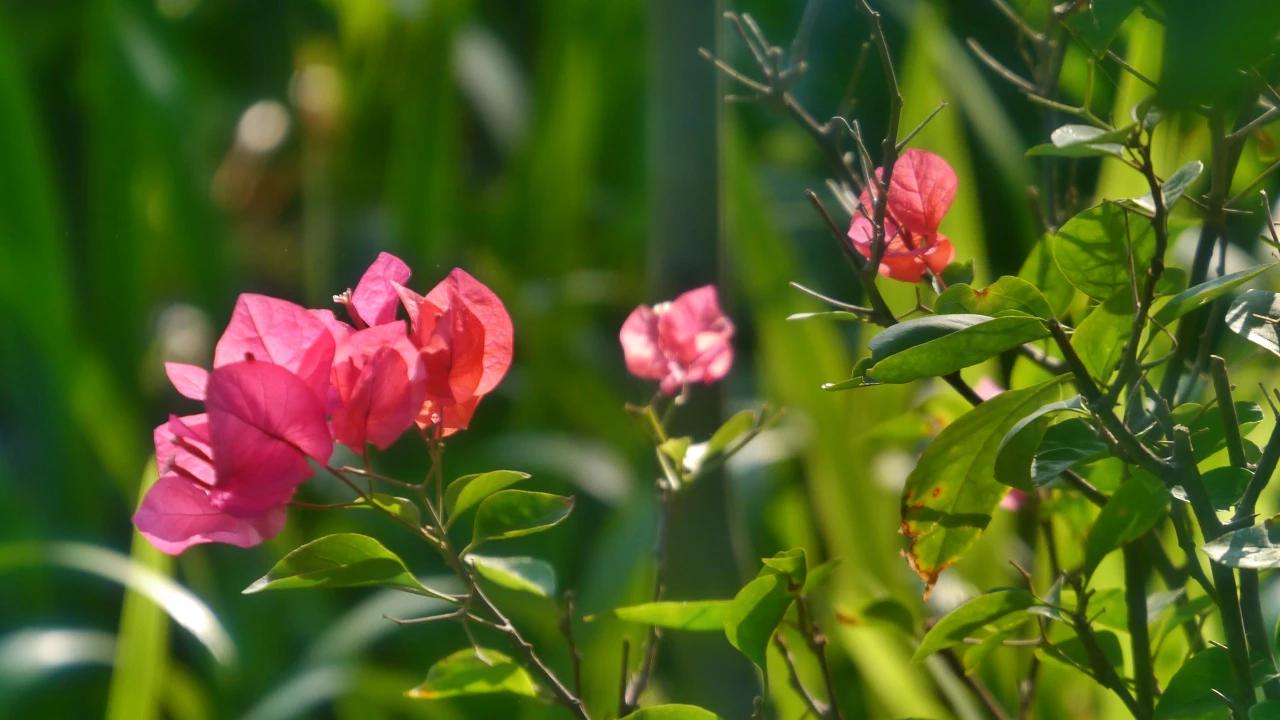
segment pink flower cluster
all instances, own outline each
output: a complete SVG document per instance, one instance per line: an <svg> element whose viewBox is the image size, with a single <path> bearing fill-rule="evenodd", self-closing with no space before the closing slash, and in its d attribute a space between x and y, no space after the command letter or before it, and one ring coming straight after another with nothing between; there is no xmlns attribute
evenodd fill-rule
<svg viewBox="0 0 1280 720"><path fill-rule="evenodd" d="M949 239L938 231L940 223L954 200L957 187L957 178L954 171L945 160L938 155L917 149L908 149L895 162L886 201L885 228L885 250L878 269L881 275L905 282L918 282L927 270L938 274L953 260L955 252ZM871 220L873 203L869 192L865 188L859 199L860 209L855 213L848 235L855 249L865 257L871 258L874 227ZM876 168L876 177L882 177L882 168Z"/></svg>
<svg viewBox="0 0 1280 720"><path fill-rule="evenodd" d="M653 306L641 305L629 315L619 332L627 369L637 377L660 381L660 390L669 396L691 383L712 383L724 377L732 366L733 350L730 341L734 333L734 325L720 308L716 288L709 285L683 293L674 300Z"/></svg>
<svg viewBox="0 0 1280 720"><path fill-rule="evenodd" d="M512 362L513 329L509 315L495 294L465 271L456 269L424 296L407 288L410 269L401 259L383 252L353 290L334 298L347 307L350 323L338 319L331 310L308 309L278 298L252 294L241 295L215 351L212 370L168 362L166 372L179 394L204 403L204 413L172 417L153 432L159 475L133 518L140 532L161 551L174 555L197 543L220 542L248 548L276 535L284 524L287 507L299 485L313 473L309 460L326 465L336 440L362 456L369 444L384 450L414 425L438 438L466 428L481 398L496 387ZM400 305L408 321L396 319Z"/></svg>

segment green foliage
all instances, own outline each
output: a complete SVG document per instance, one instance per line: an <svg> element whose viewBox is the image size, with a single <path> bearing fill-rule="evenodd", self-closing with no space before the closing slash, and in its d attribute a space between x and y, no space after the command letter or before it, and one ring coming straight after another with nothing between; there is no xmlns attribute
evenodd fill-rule
<svg viewBox="0 0 1280 720"><path fill-rule="evenodd" d="M1150 222L1140 216L1134 216L1115 203L1105 202L1073 216L1051 238L1052 252L1058 267L1070 283L1089 296L1103 301L1130 286L1129 267L1143 268L1150 264L1155 248L1155 235Z"/></svg>
<svg viewBox="0 0 1280 720"><path fill-rule="evenodd" d="M902 325L917 324L911 330L879 345L873 339L871 363L865 370L866 378L875 382L900 383L948 374L979 363L1003 352L1046 336L1047 332L1042 321L1037 318L1017 315L993 318L979 315L964 314L931 316L905 322L882 333L877 339ZM949 332L939 332L944 328L955 328ZM948 323L949 318L957 319L956 323Z"/></svg>
<svg viewBox="0 0 1280 720"><path fill-rule="evenodd" d="M1224 534L1205 544L1203 549L1206 555L1215 562L1232 567L1252 569L1266 569L1280 567L1280 525L1273 519L1265 521L1259 526L1241 528Z"/></svg>
<svg viewBox="0 0 1280 720"><path fill-rule="evenodd" d="M1247 290L1233 302L1226 318L1226 324L1233 331L1253 343L1273 353L1280 355L1280 335L1277 331L1276 319L1280 317L1280 294L1259 290Z"/></svg>
<svg viewBox="0 0 1280 720"><path fill-rule="evenodd" d="M990 522L991 513L1009 488L996 480L994 471L997 455L1007 432L1022 418L1056 398L1060 391L1058 379L1033 387L1008 391L976 407L944 429L927 447L907 479L903 494L903 530L910 542L908 558L917 574L930 586L937 581L939 574L958 559L977 539Z"/></svg>
<svg viewBox="0 0 1280 720"><path fill-rule="evenodd" d="M704 600L702 601L660 601L618 608L609 611L609 615L625 621L677 630L694 631L722 631L725 626L725 615L732 601L720 600Z"/></svg>
<svg viewBox="0 0 1280 720"><path fill-rule="evenodd" d="M373 586L390 587L416 593L431 595L438 594L424 585L409 571L403 560L372 537L354 533L338 533L313 540L292 551L274 565L268 573L244 589L245 595L268 590Z"/></svg>
<svg viewBox="0 0 1280 720"><path fill-rule="evenodd" d="M485 556L469 553L464 560L473 568L479 577L501 587L528 593L546 598L554 598L556 593L556 576L554 567L545 561L530 557L497 557Z"/></svg>
<svg viewBox="0 0 1280 720"><path fill-rule="evenodd" d="M718 720L719 716L712 712L696 706L680 704L668 704L645 707L625 716L624 720Z"/></svg>
<svg viewBox="0 0 1280 720"><path fill-rule="evenodd" d="M1122 127L1110 131L1091 126L1076 124L1069 124L1058 127L1051 133L1051 143L1032 146L1027 152L1028 156L1047 156L1077 158L1109 155L1118 157L1122 155L1124 144L1133 133L1133 126Z"/></svg>
<svg viewBox="0 0 1280 720"><path fill-rule="evenodd" d="M508 470L498 470L484 473L469 475L458 478L448 485L445 496L445 513L450 522L478 505L490 495L529 478L527 473Z"/></svg>
<svg viewBox="0 0 1280 720"><path fill-rule="evenodd" d="M477 508L471 548L487 541L509 539L542 532L555 526L567 519L574 506L574 498L547 493L516 490L501 490L485 498Z"/></svg>
<svg viewBox="0 0 1280 720"><path fill-rule="evenodd" d="M522 667L503 654L493 650L481 648L468 648L451 654L433 665L422 683L405 692L406 697L418 700L438 700L462 696L497 694L509 694L530 697L536 696L537 689L532 678Z"/></svg>
<svg viewBox="0 0 1280 720"><path fill-rule="evenodd" d="M999 623L1012 614L1020 613L1035 604L1036 598L1028 592L1019 588L997 590L980 595L964 603L943 617L925 634L912 659L919 661L932 654L961 643L977 631Z"/></svg>
<svg viewBox="0 0 1280 720"><path fill-rule="evenodd" d="M761 669L765 668L765 654L772 636L803 585L806 568L805 556L802 551L788 551L767 559L757 576L740 590L724 610L723 625L726 636L730 643Z"/></svg>
<svg viewBox="0 0 1280 720"><path fill-rule="evenodd" d="M1222 697L1234 698L1235 692L1229 658L1225 650L1218 647L1210 647L1199 652L1182 665L1169 681L1156 707L1155 716L1161 720L1190 717L1227 717L1227 710L1223 708Z"/></svg>
<svg viewBox="0 0 1280 720"><path fill-rule="evenodd" d="M940 314L971 314L997 316L1006 313L1019 313L1046 319L1053 316L1054 312L1042 293L1028 281L1012 276L1003 276L985 288L978 290L966 284L953 284L941 293L934 304L934 311Z"/></svg>
<svg viewBox="0 0 1280 720"><path fill-rule="evenodd" d="M1109 498L1089 532L1085 545L1085 575L1091 575L1105 556L1122 545L1138 540L1153 528L1166 516L1169 499L1169 493L1162 482L1142 472L1137 472L1129 479Z"/></svg>

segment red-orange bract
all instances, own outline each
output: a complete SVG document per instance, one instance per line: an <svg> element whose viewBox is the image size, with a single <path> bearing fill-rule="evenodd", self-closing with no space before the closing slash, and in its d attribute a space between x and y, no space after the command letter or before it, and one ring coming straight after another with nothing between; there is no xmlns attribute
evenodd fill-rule
<svg viewBox="0 0 1280 720"><path fill-rule="evenodd" d="M641 378L660 381L660 391L670 395L689 383L712 383L726 376L733 362L733 350L730 341L734 332L733 324L720 308L716 288L710 285L685 292L673 301L653 306L641 305L632 312L621 328L620 339L628 371Z"/></svg>
<svg viewBox="0 0 1280 720"><path fill-rule="evenodd" d="M947 162L938 155L917 149L907 149L893 166L884 219L885 231L885 249L879 268L880 274L905 282L918 282L927 270L939 274L954 258L954 249L949 239L938 231L942 219L954 200L957 184L956 175ZM865 189L859 199L860 207L854 215L848 234L855 249L866 258L872 257L873 225L871 221L874 206L869 192ZM881 177L882 169L877 167L876 176Z"/></svg>

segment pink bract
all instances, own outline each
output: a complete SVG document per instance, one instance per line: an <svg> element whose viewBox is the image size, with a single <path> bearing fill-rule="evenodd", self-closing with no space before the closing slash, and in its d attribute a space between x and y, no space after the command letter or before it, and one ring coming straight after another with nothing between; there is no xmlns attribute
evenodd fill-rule
<svg viewBox="0 0 1280 720"><path fill-rule="evenodd" d="M215 349L213 367L218 368L228 364L251 359L276 365L296 375L320 398L326 397L335 345L332 333L323 321L305 308L284 300L256 294L242 294L238 299L230 321Z"/></svg>
<svg viewBox="0 0 1280 720"><path fill-rule="evenodd" d="M366 442L384 450L413 424L424 401L426 389L425 367L418 349L408 340L404 321L396 321L352 333L338 348L333 365L333 382L341 405L331 418L335 438L359 454L364 454Z"/></svg>
<svg viewBox="0 0 1280 720"><path fill-rule="evenodd" d="M949 239L938 231L942 219L954 200L958 180L951 167L938 155L917 149L908 149L896 161L890 182L885 215L885 248L879 270L882 275L905 282L918 282L928 270L939 274L954 258L954 248ZM870 219L874 208L869 191L864 190L859 200L861 208L854 216L848 236L857 251L867 258L871 258L874 227ZM883 174L877 167L877 178Z"/></svg>
<svg viewBox="0 0 1280 720"><path fill-rule="evenodd" d="M619 337L628 370L638 377L660 381L660 391L673 395L683 386L692 383L714 383L728 374L733 358L731 340L735 327L720 308L716 287L709 285L683 293L673 301L652 307L641 305L632 312L622 326Z"/></svg>
<svg viewBox="0 0 1280 720"><path fill-rule="evenodd" d="M407 264L398 257L389 253L381 252L364 274L350 296L349 307L359 324L370 327L385 324L394 321L399 300L396 287L405 283L410 279L411 271Z"/></svg>

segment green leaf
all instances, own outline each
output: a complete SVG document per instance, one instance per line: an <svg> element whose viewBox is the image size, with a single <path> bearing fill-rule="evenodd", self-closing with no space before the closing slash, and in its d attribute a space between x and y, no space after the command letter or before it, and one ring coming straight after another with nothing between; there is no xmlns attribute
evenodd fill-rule
<svg viewBox="0 0 1280 720"><path fill-rule="evenodd" d="M1280 720L1280 700L1265 700L1250 708L1249 713L1249 720Z"/></svg>
<svg viewBox="0 0 1280 720"><path fill-rule="evenodd" d="M659 601L618 608L604 613L625 621L672 629L688 631L702 631L723 630L725 626L725 617L732 600L704 600L702 601Z"/></svg>
<svg viewBox="0 0 1280 720"><path fill-rule="evenodd" d="M785 318L789 321L800 321L813 319L834 320L848 322L860 322L864 320L863 316L847 311L819 311L817 312L806 312L794 313Z"/></svg>
<svg viewBox="0 0 1280 720"><path fill-rule="evenodd" d="M1060 378L1039 385L1005 392L977 406L948 426L926 447L915 468L907 478L902 503L902 530L911 542L907 556L913 568L929 587L935 583L939 574L963 554L977 539L988 523L992 512L1008 488L995 478L994 466L1002 440L1019 419L1058 397Z"/></svg>
<svg viewBox="0 0 1280 720"><path fill-rule="evenodd" d="M888 327L869 341L870 361L873 364L898 353L991 320L989 316L973 314L946 314L925 316L904 321Z"/></svg>
<svg viewBox="0 0 1280 720"><path fill-rule="evenodd" d="M1105 202L1081 212L1066 222L1051 239L1052 252L1059 269L1072 285L1093 298L1103 300L1129 287L1130 253L1135 268L1145 268L1153 259L1155 242L1153 228L1148 220L1131 215L1115 203Z"/></svg>
<svg viewBox="0 0 1280 720"><path fill-rule="evenodd" d="M1078 326L1071 339L1071 344L1090 373L1097 381L1105 383L1120 361L1126 342L1131 335L1134 311L1131 291L1125 288L1095 307Z"/></svg>
<svg viewBox="0 0 1280 720"><path fill-rule="evenodd" d="M1194 459L1202 461L1225 447L1226 441L1222 416L1218 408L1214 407L1207 408L1195 403L1184 403L1173 410L1174 421L1190 428ZM1264 419L1259 405L1250 401L1237 401L1234 403L1241 435L1246 434Z"/></svg>
<svg viewBox="0 0 1280 720"><path fill-rule="evenodd" d="M669 458L676 467L683 467L685 463L685 459L692 444L692 439L686 435L682 437L671 438L659 445L658 449Z"/></svg>
<svg viewBox="0 0 1280 720"><path fill-rule="evenodd" d="M940 274L943 283L947 286L972 283L975 275L975 266L973 258L962 262L958 261L950 263L944 268Z"/></svg>
<svg viewBox="0 0 1280 720"><path fill-rule="evenodd" d="M423 700L435 700L466 696L504 694L531 697L537 696L537 688L532 678L520 665L501 653L488 649L477 650L469 648L455 652L434 664L421 684L405 692L407 698Z"/></svg>
<svg viewBox="0 0 1280 720"><path fill-rule="evenodd" d="M485 498L478 507L473 532L472 547L486 541L515 538L544 531L560 523L568 517L574 506L574 498L547 493L517 490L501 490Z"/></svg>
<svg viewBox="0 0 1280 720"><path fill-rule="evenodd" d="M697 706L684 704L666 704L641 708L625 716L622 720L720 720L720 716L708 710Z"/></svg>
<svg viewBox="0 0 1280 720"><path fill-rule="evenodd" d="M1029 492L1034 490L1035 460L1054 414L1065 411L1083 412L1083 399L1078 395L1066 400L1046 404L1020 419L1007 431L1001 440L994 469L997 480L1004 484Z"/></svg>
<svg viewBox="0 0 1280 720"><path fill-rule="evenodd" d="M1045 297L1035 286L1023 279L1011 276L1003 276L985 288L978 290L967 284L955 284L948 287L937 299L934 306L935 312L941 314L965 313L992 316L996 316L1002 313L1015 312L1044 319L1052 318L1054 313Z"/></svg>
<svg viewBox="0 0 1280 720"><path fill-rule="evenodd" d="M961 643L976 631L986 627L1012 613L1025 610L1035 603L1034 595L1020 588L1007 588L993 591L976 597L964 603L940 619L925 635L912 658L912 662L918 662L936 652Z"/></svg>
<svg viewBox="0 0 1280 720"><path fill-rule="evenodd" d="M1099 438L1088 421L1083 418L1072 418L1052 426L1045 434L1035 454L1031 469L1031 481L1034 486L1042 486L1061 476L1067 470L1099 460L1109 455L1110 450L1106 443Z"/></svg>
<svg viewBox="0 0 1280 720"><path fill-rule="evenodd" d="M1035 243L1018 273L1018 277L1027 281L1041 292L1051 307L1055 317L1061 317L1069 308L1077 291L1062 273L1053 259L1050 246L1050 241L1047 236L1044 241Z"/></svg>
<svg viewBox="0 0 1280 720"><path fill-rule="evenodd" d="M780 552L771 557L762 559L762 563L766 567L786 575L794 587L803 587L806 581L807 569L807 559L804 551L800 547Z"/></svg>
<svg viewBox="0 0 1280 720"><path fill-rule="evenodd" d="M988 319L944 336L900 351L877 362L866 371L867 378L884 383L903 383L924 378L941 376L981 362L1000 353L1046 336L1048 332L1043 322L1038 318L1021 316L1008 316ZM982 317L966 315L944 315L935 317Z"/></svg>
<svg viewBox="0 0 1280 720"><path fill-rule="evenodd" d="M1132 132L1132 126L1110 131L1088 125L1074 124L1066 124L1054 130L1050 137L1051 143L1034 146L1026 151L1026 156L1050 156L1075 158L1107 155L1118 156L1122 155L1123 143Z"/></svg>
<svg viewBox="0 0 1280 720"><path fill-rule="evenodd" d="M1203 171L1203 162L1196 160L1185 164L1165 181L1161 188L1164 204L1166 211L1172 208L1194 181ZM1154 215L1155 207L1151 194L1147 194L1121 202L1126 205L1137 209L1148 215Z"/></svg>
<svg viewBox="0 0 1280 720"><path fill-rule="evenodd" d="M268 573L245 589L243 593L248 594L267 590L372 586L384 586L436 597L440 596L418 581L400 558L372 537L353 533L340 533L322 537L298 547L275 564Z"/></svg>
<svg viewBox="0 0 1280 720"><path fill-rule="evenodd" d="M1229 509L1239 501L1252 477L1252 473L1245 468L1230 466L1221 466L1202 473L1202 480L1216 509L1221 510Z"/></svg>
<svg viewBox="0 0 1280 720"><path fill-rule="evenodd" d="M1280 355L1280 336L1277 332L1277 324L1280 320L1280 295L1262 290L1247 290L1239 296L1231 306L1226 316L1227 326L1233 331L1253 343L1275 354Z"/></svg>
<svg viewBox="0 0 1280 720"><path fill-rule="evenodd" d="M1144 472L1136 472L1107 501L1090 530L1085 543L1085 575L1091 575L1105 556L1122 545L1138 539L1155 526L1166 515L1170 494L1161 481Z"/></svg>
<svg viewBox="0 0 1280 720"><path fill-rule="evenodd" d="M1076 36L1080 38L1096 54L1101 54L1106 51L1126 18L1141 5L1141 0L1092 0L1082 9L1068 16L1066 22Z"/></svg>
<svg viewBox="0 0 1280 720"><path fill-rule="evenodd" d="M1047 645L1041 646L1042 656L1050 658L1074 668L1081 669L1090 675L1091 661L1082 641L1073 635L1065 639L1052 641ZM1105 630L1094 633L1103 657L1118 671L1123 667L1123 652L1119 639L1115 633Z"/></svg>
<svg viewBox="0 0 1280 720"><path fill-rule="evenodd" d="M857 616L865 622L883 624L893 627L910 637L915 637L919 623L911 608L899 601L892 598L887 597L871 601L862 607Z"/></svg>
<svg viewBox="0 0 1280 720"><path fill-rule="evenodd" d="M752 410L744 410L734 414L721 425L712 435L706 444L706 452L704 457L709 458L724 453L737 440L752 430L758 419L757 412Z"/></svg>
<svg viewBox="0 0 1280 720"><path fill-rule="evenodd" d="M972 674L978 671L983 663L994 651L1002 646L1004 641L1015 637L1019 630L1018 625L1014 625L989 634L978 643L967 647L963 654L963 664L966 674Z"/></svg>
<svg viewBox="0 0 1280 720"><path fill-rule="evenodd" d="M1203 550L1212 560L1226 566L1250 569L1267 569L1280 567L1280 522L1275 518L1271 518L1256 526L1243 528L1229 532L1205 544Z"/></svg>
<svg viewBox="0 0 1280 720"><path fill-rule="evenodd" d="M759 576L744 586L729 604L724 613L723 626L728 641L745 656L762 669L766 668L765 660L768 643L794 599L788 587L790 583L788 576L765 567Z"/></svg>
<svg viewBox="0 0 1280 720"><path fill-rule="evenodd" d="M480 577L496 585L513 590L525 592L547 598L554 598L556 591L556 576L554 568L548 563L540 559L520 556L516 557L498 557L468 554L465 559Z"/></svg>
<svg viewBox="0 0 1280 720"><path fill-rule="evenodd" d="M529 474L517 471L505 470L497 470L484 473L468 475L457 478L446 488L445 501L445 513L450 522L479 504L490 495L529 478Z"/></svg>
<svg viewBox="0 0 1280 720"><path fill-rule="evenodd" d="M1220 710L1225 718L1227 712L1221 699L1215 694L1215 690L1231 700L1235 694L1231 664L1227 651L1221 647L1211 646L1199 652L1184 663L1169 681L1155 708L1155 717L1159 720L1171 720L1175 718L1198 717Z"/></svg>
<svg viewBox="0 0 1280 720"><path fill-rule="evenodd" d="M379 509L417 527L423 526L420 509L412 500L384 493L375 493L368 498L362 497L355 500L355 506L372 509Z"/></svg>
<svg viewBox="0 0 1280 720"><path fill-rule="evenodd" d="M1218 277L1195 286L1177 294L1162 303L1152 314L1153 321L1166 326L1186 314L1204 306L1274 267L1274 263Z"/></svg>

